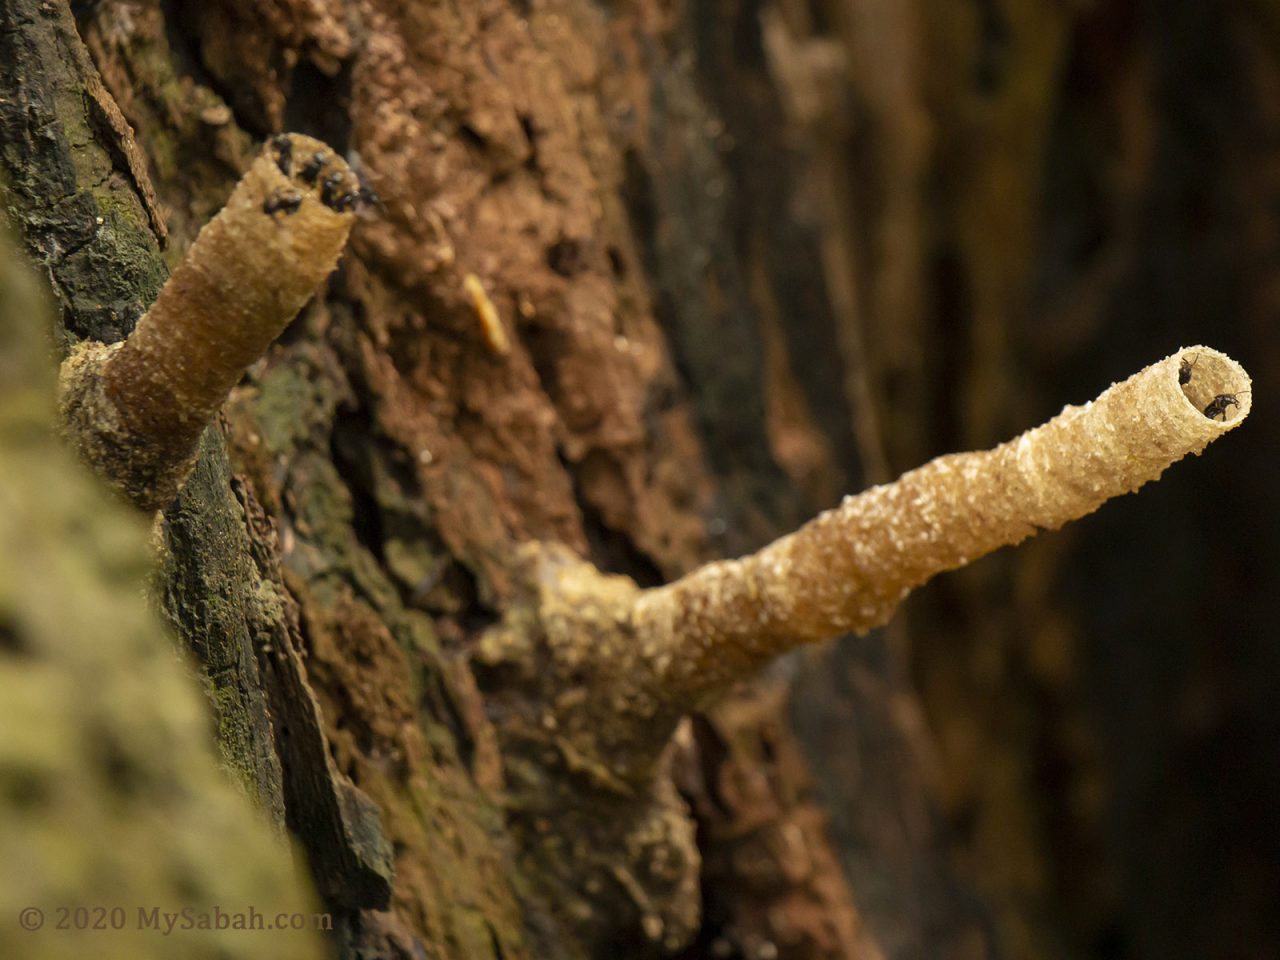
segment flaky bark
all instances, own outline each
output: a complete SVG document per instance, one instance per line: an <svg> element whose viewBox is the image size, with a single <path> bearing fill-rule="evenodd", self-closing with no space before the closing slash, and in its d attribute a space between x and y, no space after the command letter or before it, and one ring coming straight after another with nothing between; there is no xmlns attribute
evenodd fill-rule
<svg viewBox="0 0 1280 960"><path fill-rule="evenodd" d="M3 178L29 244L56 280L67 339L120 340L151 304L166 274L156 239L169 232L173 265L275 130L303 129L352 159L384 197L376 217L360 221L335 281L235 390L185 489L165 513L158 598L209 678L222 756L267 810L303 838L345 956L540 957L659 953L693 934L689 955L804 958L980 956L1038 907L1070 903L1092 938L1117 916L1044 880L1058 861L1035 846L1038 809L1083 811L1105 823L1105 782L1060 783L1038 765L1041 733L1087 752L1087 725L1035 726L1071 662L1065 616L1038 618L1068 562L1047 562L1125 509L940 582L889 630L812 655L792 702L793 658L771 670L767 699L736 692L663 753L672 719L716 684L781 649L779 636L745 639L740 663L706 657L646 722L620 729L598 718L627 715L615 687L550 670L544 633L568 650L635 647L618 628L643 592L720 556L747 555L837 499L944 450L988 447L1114 373L1213 328L1238 339L1239 303L1179 304L1185 254L1207 235L1197 220L1107 314L1114 283L1141 238L1166 236L1162 219L1136 229L1141 210L1219 202L1237 167L1208 176L1153 134L1144 74L1189 13L1132 34L1126 8L1038 3L932 6L886 0L797 3L402 3L395 0L227 0L175 5L110 0L73 6L109 94L85 61L61 4L6 3L0 57ZM1196 520L1131 520L1130 557L1163 534L1225 603L1244 579L1196 552ZM1216 630L1160 597L1161 633L1184 638L1142 661L1201 674L1176 656ZM1199 506L1225 510L1248 468L1230 480L1186 469ZM1196 724L1227 686L1152 714L1150 728ZM922 670L944 748L935 767L907 668ZM1153 157L1188 173L1178 188L1141 194ZM816 789L791 735L787 704L806 711ZM649 759L615 766L581 745L611 737ZM972 885L996 891L1003 924L992 928ZM1274 235L1251 199L1251 247ZM956 835L971 861L958 880L950 856ZM1118 154L1093 148L1099 114ZM1258 283L1255 328L1264 326L1268 286ZM502 658L503 635L535 658ZM1190 127L1218 113L1175 110ZM1098 182L1072 180L1083 155ZM1165 483L1142 506L1180 496ZM1116 200L1094 223L1095 194ZM1206 35L1240 27L1236 10ZM1130 73L1106 73L1115 49ZM1013 955L1046 953L1015 938ZM1142 754L1154 784L1160 753ZM660 647L676 633L655 617Z"/></svg>

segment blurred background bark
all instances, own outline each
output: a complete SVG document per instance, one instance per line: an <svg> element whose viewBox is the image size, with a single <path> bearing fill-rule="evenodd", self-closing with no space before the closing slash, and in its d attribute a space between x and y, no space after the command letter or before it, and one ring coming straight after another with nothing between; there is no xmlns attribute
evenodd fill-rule
<svg viewBox="0 0 1280 960"><path fill-rule="evenodd" d="M886 630L797 654L686 726L677 780L698 817L706 920L687 957L1260 957L1280 955L1280 720L1270 688L1280 673L1274 591L1264 588L1280 542L1263 455L1276 442L1266 390L1280 359L1273 323L1280 304L1280 8L1265 1L930 0L110 0L65 4L2 0L0 184L62 303L64 339L122 336L266 135L287 128L321 137L361 166L383 205L360 226L328 296L307 310L235 396L196 480L167 516L163 598L170 623L208 668L225 765L305 841L320 891L339 918L340 956L576 957L543 921L537 888L502 831L500 758L466 662L470 642L505 606L513 547L525 538L559 540L646 585L762 544L840 497L948 451L992 446L1182 345L1207 342L1242 361L1262 387L1249 428L1136 498L929 585ZM487 342L465 280L478 277L514 343L508 356ZM56 190L39 179L56 153L67 164ZM294 651L283 672L261 649L270 642ZM46 33L62 57L29 55Z"/></svg>

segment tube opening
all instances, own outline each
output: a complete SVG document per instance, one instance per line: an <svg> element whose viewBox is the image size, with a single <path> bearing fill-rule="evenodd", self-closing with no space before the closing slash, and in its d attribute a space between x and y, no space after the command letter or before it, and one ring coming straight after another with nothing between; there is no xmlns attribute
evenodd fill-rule
<svg viewBox="0 0 1280 960"><path fill-rule="evenodd" d="M1190 404L1207 419L1226 424L1247 416L1251 405L1251 380L1240 365L1223 354L1210 348L1198 346L1184 349L1178 355L1177 377L1180 388Z"/></svg>

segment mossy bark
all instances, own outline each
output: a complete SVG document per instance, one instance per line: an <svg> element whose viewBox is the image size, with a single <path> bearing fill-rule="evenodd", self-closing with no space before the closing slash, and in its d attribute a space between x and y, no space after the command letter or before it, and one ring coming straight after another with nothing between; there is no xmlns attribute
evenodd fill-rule
<svg viewBox="0 0 1280 960"><path fill-rule="evenodd" d="M28 275L0 219L0 860L0 955L58 960L94 955L112 959L162 956L318 959L325 956L324 931L332 928L281 831L226 773L226 745L239 740L223 731L223 751L214 751L206 702L194 664L175 650L143 595L153 570L149 520L113 498L62 443L55 428L53 359L48 344L52 317L44 286Z"/></svg>
<svg viewBox="0 0 1280 960"><path fill-rule="evenodd" d="M155 595L181 644L202 662L224 762L252 798L307 846L315 882L336 913L341 956L587 957L564 932L563 856L529 856L538 811L509 808L523 785L491 722L523 679L472 675L476 641L529 589L518 570L521 543L551 540L648 588L709 560L750 552L850 493L949 451L993 446L1182 342L1212 341L1203 318L1238 317L1220 345L1252 367L1244 341L1262 349L1274 299L1269 177L1275 21L1268 5L1075 5L1046 0L779 2L274 0L104 1L68 5L11 0L0 8L0 182L29 249L54 282L61 344L123 338L269 134L288 128L316 136L359 163L384 205L358 224L339 275L236 390L182 497L165 511ZM656 790L695 812L703 907L688 956L834 958L1076 954L1134 941L1177 956L1176 882L1155 870L1175 820L1148 835L1138 799L1108 801L1110 784L1159 805L1160 757L1181 757L1206 776L1231 750L1195 752L1200 722L1268 702L1207 649L1246 650L1264 667L1275 658L1219 624L1260 622L1187 610L1202 583L1225 605L1264 561L1176 563L1163 579L1088 533L1052 537L927 589L885 632L787 660L680 727ZM1126 545L1165 535L1173 558L1217 536L1240 481L1258 517L1270 516L1258 470L1241 466L1158 496L1170 513L1097 521ZM1251 905L1250 862L1222 868L1208 840L1186 862L1230 879L1217 911L1197 911L1200 956L1234 928L1263 956L1277 931ZM615 863L600 864L618 908L599 917L595 955L662 950L664 937ZM1138 583L1172 610L1136 658ZM1162 693L1131 704L1123 678L1136 671ZM1187 791L1201 823L1217 824L1211 790ZM531 713L529 743L555 740ZM1100 729L1130 736L1111 756ZM1250 835L1230 819L1238 853ZM1191 732L1163 733L1170 715Z"/></svg>
<svg viewBox="0 0 1280 960"><path fill-rule="evenodd" d="M105 128L97 118L112 102L84 48L68 10L61 5L17 2L4 6L0 48L0 118L6 207L38 264L47 272L60 307L58 329L63 347L87 338L111 343L124 337L158 293L167 272L144 198L153 196L144 167L129 168L115 158L137 153L128 126ZM226 489L226 454L219 438L210 435L205 474L192 482L176 510L185 543L168 553L169 573L162 582L168 615L185 642L208 667L224 760L246 788L280 822L283 814L279 765L271 745L271 733L246 617L257 587L249 578L246 542L234 538L236 508ZM165 525L166 538L176 529Z"/></svg>
<svg viewBox="0 0 1280 960"><path fill-rule="evenodd" d="M503 810L503 757L463 653L478 627L509 603L517 542L532 537L562 541L650 584L765 534L804 509L784 488L762 421L767 332L755 329L726 209L707 185L725 182L715 124L687 64L689 33L637 9L616 26L652 47L654 58L617 36L626 70L612 74L598 57L610 31L574 6L482 22L470 11L377 4L361 9L354 46L337 42L333 9L215 4L189 19L148 3L122 10L110 2L82 10L78 26L105 82L97 127L77 93L100 84L61 5L13 7L14 70L5 76L9 204L62 296L64 340L119 340L148 306L166 271L158 236L168 220L171 265L252 154L239 124L290 122L362 157L385 203L381 219L363 225L335 293L307 314L231 403L225 428L209 432L194 477L164 514L157 595L176 634L204 664L224 761L264 808L297 832L337 923L343 955L423 948L447 957L582 956L586 945L565 936L538 861L520 857ZM822 818L801 794L778 803L775 827L810 850L818 870L794 877L765 925L718 917L713 938L768 944L784 926L813 956L875 950L823 836ZM595 951L675 947L699 919L692 897L673 937L653 928L622 882L617 910L603 913ZM228 38L262 33L262 58L229 72ZM97 267L76 272L55 237L77 227ZM191 76L170 41L188 41L230 104ZM494 351L495 333L474 302L475 277L512 342L510 354ZM731 322L734 363L717 372L713 329ZM76 217L55 230L46 223L48 197L70 196ZM493 60L458 38L506 46L503 75L492 75ZM686 792L699 793L699 761L688 755ZM663 330L691 375L682 383ZM714 265L711 288L689 263ZM347 117L322 109L349 95ZM658 787L680 805L669 773Z"/></svg>

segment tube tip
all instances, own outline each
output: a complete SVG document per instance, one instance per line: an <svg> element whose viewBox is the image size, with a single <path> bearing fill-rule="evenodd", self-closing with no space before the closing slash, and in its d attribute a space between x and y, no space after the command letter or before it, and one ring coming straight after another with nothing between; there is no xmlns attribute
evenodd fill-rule
<svg viewBox="0 0 1280 960"><path fill-rule="evenodd" d="M1224 353L1202 344L1181 348L1166 361L1176 372L1177 383L1185 399L1201 416L1227 430L1239 425L1250 414L1252 399L1252 380L1242 366Z"/></svg>

